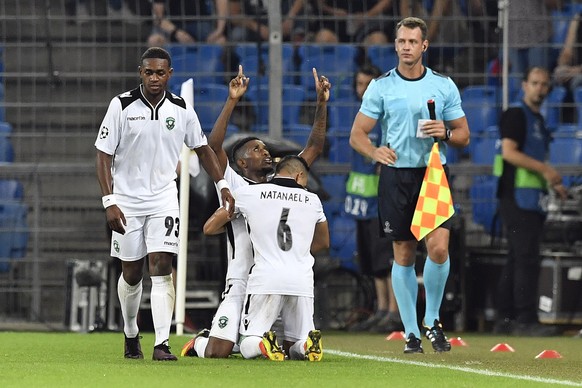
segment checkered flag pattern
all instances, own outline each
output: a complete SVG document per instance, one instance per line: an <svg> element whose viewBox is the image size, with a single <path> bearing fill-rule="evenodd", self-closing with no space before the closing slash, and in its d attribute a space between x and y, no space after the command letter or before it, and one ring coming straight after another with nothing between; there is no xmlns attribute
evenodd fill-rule
<svg viewBox="0 0 582 388"><path fill-rule="evenodd" d="M450 189L446 175L440 160L438 143L436 141L432 148L416 207L411 226L411 231L418 241L422 239L429 233L438 227L454 214L454 209Z"/></svg>

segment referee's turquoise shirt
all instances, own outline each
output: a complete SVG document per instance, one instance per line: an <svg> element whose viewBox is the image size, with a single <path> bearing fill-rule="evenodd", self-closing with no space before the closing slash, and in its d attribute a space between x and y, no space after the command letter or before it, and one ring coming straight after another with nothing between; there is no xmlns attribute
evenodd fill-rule
<svg viewBox="0 0 582 388"><path fill-rule="evenodd" d="M424 73L418 79L409 79L402 76L395 68L370 83L363 97L360 112L369 117L380 121L382 132L382 145L389 145L396 153L398 158L393 167L400 168L417 168L426 167L431 149L434 142L434 138L416 138L418 119L429 119L427 100L435 100L435 107L436 119L447 121L454 120L465 116L461 106L461 100L459 91L453 80L426 67ZM446 143L439 144L441 163L446 165Z"/></svg>

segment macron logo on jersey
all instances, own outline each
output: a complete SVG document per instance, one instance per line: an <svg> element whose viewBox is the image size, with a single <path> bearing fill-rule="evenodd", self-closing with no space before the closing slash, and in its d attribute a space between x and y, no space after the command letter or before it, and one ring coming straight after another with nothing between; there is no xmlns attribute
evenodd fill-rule
<svg viewBox="0 0 582 388"><path fill-rule="evenodd" d="M305 203L309 202L309 197L304 195L300 193L296 193L282 192L275 190L271 190L267 191L262 191L260 195L260 199L273 199L285 201L296 202L305 202Z"/></svg>
<svg viewBox="0 0 582 388"><path fill-rule="evenodd" d="M135 116L133 117L127 117L127 120L130 121L146 120L146 117L144 116Z"/></svg>

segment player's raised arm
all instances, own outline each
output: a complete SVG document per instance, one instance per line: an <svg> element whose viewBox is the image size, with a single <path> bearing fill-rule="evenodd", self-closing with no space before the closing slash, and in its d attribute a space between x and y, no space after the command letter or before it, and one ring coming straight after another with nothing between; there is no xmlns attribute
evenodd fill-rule
<svg viewBox="0 0 582 388"><path fill-rule="evenodd" d="M221 112L216 121L208 138L208 142L210 146L215 152L223 172L226 168L228 156L222 147L226 134L226 132L231 115L238 102L247 90L250 79L244 75L242 65L239 65L239 71L236 77L231 80L229 84L229 94Z"/></svg>
<svg viewBox="0 0 582 388"><path fill-rule="evenodd" d="M331 84L325 76L318 77L317 71L314 67L312 70L316 89L317 98L315 116L311 132L306 145L299 155L306 161L309 166L322 154L324 147L326 135L327 117L327 101L329 100Z"/></svg>

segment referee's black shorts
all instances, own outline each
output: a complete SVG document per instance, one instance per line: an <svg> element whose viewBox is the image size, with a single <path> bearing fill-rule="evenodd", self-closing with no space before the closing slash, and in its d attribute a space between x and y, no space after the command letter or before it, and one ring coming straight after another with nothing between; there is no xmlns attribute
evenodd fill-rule
<svg viewBox="0 0 582 388"><path fill-rule="evenodd" d="M380 228L389 239L393 241L405 241L416 240L410 229L426 168L396 168L382 165L380 173L378 194L379 208ZM439 226L441 227L450 230L451 226L451 218ZM445 164L444 169L452 192L451 183L448 168Z"/></svg>
<svg viewBox="0 0 582 388"><path fill-rule="evenodd" d="M388 276L393 260L393 254L392 241L386 238L379 229L379 221L377 217L372 218L374 219L356 220L357 230L356 236L357 240L358 263L362 274L378 278L384 278Z"/></svg>

